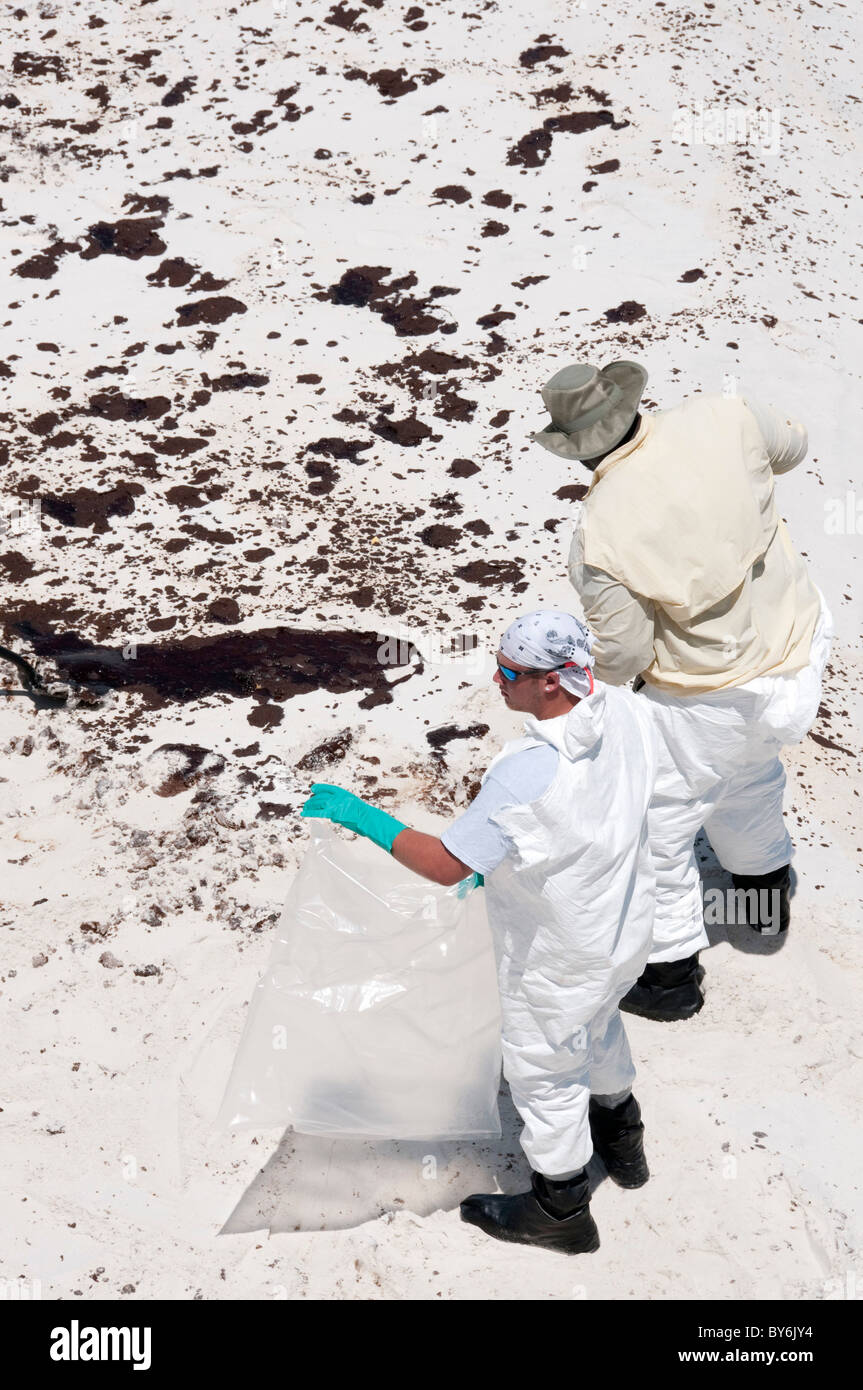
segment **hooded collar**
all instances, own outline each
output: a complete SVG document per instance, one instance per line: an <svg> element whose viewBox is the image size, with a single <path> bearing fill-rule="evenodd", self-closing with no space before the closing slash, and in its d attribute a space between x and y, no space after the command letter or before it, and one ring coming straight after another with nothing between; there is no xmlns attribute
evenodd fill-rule
<svg viewBox="0 0 863 1390"><path fill-rule="evenodd" d="M529 736L550 744L571 761L590 751L601 739L605 722L606 702L605 687L601 682L596 682L593 694L580 700L567 713L548 720L537 720L534 715L526 718L524 724L525 731Z"/></svg>
<svg viewBox="0 0 863 1390"><path fill-rule="evenodd" d="M593 472L593 476L586 495L590 493L598 481L613 467L628 456L645 441L653 427L655 417L647 413L642 413L638 429L632 439L609 454L599 463Z"/></svg>

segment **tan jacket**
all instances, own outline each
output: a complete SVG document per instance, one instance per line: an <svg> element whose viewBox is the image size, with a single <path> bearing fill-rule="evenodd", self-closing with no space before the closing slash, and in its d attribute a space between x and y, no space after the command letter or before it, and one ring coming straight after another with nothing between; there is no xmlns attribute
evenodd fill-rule
<svg viewBox="0 0 863 1390"><path fill-rule="evenodd" d="M594 650L597 675L611 684L621 684L640 673L648 683L674 694L693 695L743 684L761 675L787 673L805 667L821 601L775 507L774 474L789 471L806 455L807 431L765 406L736 397L695 395L671 410L643 415L636 436L597 465L571 547L568 571L597 640Z"/></svg>

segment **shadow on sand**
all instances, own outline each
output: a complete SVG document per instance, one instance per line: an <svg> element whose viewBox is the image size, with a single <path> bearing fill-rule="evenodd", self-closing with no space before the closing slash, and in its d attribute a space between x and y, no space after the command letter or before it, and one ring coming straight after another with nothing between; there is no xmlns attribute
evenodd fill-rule
<svg viewBox="0 0 863 1390"><path fill-rule="evenodd" d="M531 1171L518 1142L522 1124L511 1100L508 1086L502 1081L499 1098L502 1134L498 1140L432 1142L329 1138L286 1131L269 1161L243 1194L219 1234L247 1233L269 1228L270 1233L348 1230L390 1212L409 1211L419 1216L455 1209L466 1196L478 1192L518 1193L529 1188ZM592 1192L606 1175L601 1160L592 1159L589 1171Z"/></svg>
<svg viewBox="0 0 863 1390"><path fill-rule="evenodd" d="M775 936L764 935L745 924L713 923L706 919L706 928L711 948L726 941L733 949L743 953L764 956L772 956L782 950L788 937L787 931ZM695 849L702 880L702 897L711 889L719 889L723 894L734 887L731 875L721 867L705 834L701 831L695 841ZM793 900L797 884L797 876L792 866L789 895ZM706 964L702 954L701 963Z"/></svg>

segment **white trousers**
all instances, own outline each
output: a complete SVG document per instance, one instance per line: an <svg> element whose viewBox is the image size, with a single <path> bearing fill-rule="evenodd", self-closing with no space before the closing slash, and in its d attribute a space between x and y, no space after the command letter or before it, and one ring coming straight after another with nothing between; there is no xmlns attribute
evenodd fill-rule
<svg viewBox="0 0 863 1390"><path fill-rule="evenodd" d="M511 1090L513 1102L524 1123L521 1146L532 1168L548 1178L569 1175L587 1165L592 1153L588 1106L591 1094L611 1097L631 1090L635 1071L617 1002L605 1008L589 1025L576 1031L566 1045L555 1048L545 1040L533 1020L529 1007L511 996L502 1001L503 1027L503 1070Z"/></svg>
<svg viewBox="0 0 863 1390"><path fill-rule="evenodd" d="M694 850L694 838L703 826L722 867L731 874L764 875L789 863L794 850L781 813L786 775L778 754L783 746L801 740L816 716L821 696L821 683L833 633L831 616L822 598L822 612L812 640L809 665L790 676L762 677L745 685L699 697L675 697L646 687L644 692L654 715L662 746L659 774L649 816L650 833L657 874L657 906L650 963L680 960L709 945L704 925L700 876Z"/></svg>

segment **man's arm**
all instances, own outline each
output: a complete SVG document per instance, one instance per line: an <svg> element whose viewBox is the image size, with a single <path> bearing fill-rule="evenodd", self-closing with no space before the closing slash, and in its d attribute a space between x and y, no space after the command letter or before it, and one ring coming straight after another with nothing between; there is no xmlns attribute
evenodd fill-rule
<svg viewBox="0 0 863 1390"><path fill-rule="evenodd" d="M486 777L470 805L439 837L412 829L388 813L340 787L322 783L313 784L311 797L304 805L300 816L324 817L367 836L407 868L443 886L452 886L474 873L485 877L501 864L509 849L508 835L495 822L495 816L501 809L537 799L550 786L558 767L558 753L550 744L521 750L504 759L492 774Z"/></svg>
<svg viewBox="0 0 863 1390"><path fill-rule="evenodd" d="M328 819L368 838L414 872L444 886L455 885L474 871L448 851L439 838L411 829L384 810L369 803L346 789L327 783L312 783L312 793L301 809L301 817Z"/></svg>
<svg viewBox="0 0 863 1390"><path fill-rule="evenodd" d="M791 470L805 457L808 446L808 436L806 427L760 402L744 399L744 403L755 418L766 446L772 470L778 475Z"/></svg>
<svg viewBox="0 0 863 1390"><path fill-rule="evenodd" d="M438 837L406 827L398 834L393 842L391 851L393 858L412 871L441 885L448 886L458 883L473 872L467 865L450 853Z"/></svg>
<svg viewBox="0 0 863 1390"><path fill-rule="evenodd" d="M654 659L654 630L653 603L632 592L605 572L583 563L583 540L580 526L573 537L569 559L569 576L580 597L586 621L596 636L593 652L596 676L609 684L622 685L649 667Z"/></svg>

